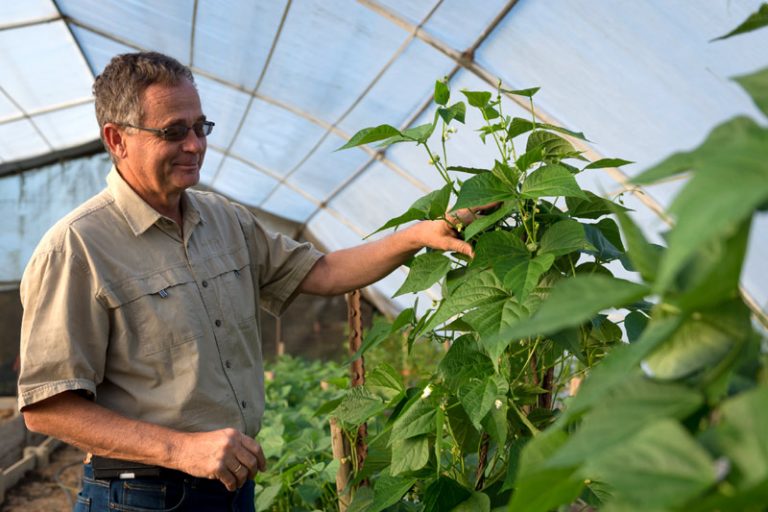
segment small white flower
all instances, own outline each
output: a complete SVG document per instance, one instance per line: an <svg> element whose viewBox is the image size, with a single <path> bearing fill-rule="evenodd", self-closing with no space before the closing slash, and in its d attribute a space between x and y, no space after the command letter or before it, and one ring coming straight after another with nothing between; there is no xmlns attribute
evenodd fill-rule
<svg viewBox="0 0 768 512"><path fill-rule="evenodd" d="M427 385L424 389L422 394L421 397L423 399L429 397L432 391L431 385Z"/></svg>
<svg viewBox="0 0 768 512"><path fill-rule="evenodd" d="M500 399L496 399L494 403L495 407L497 410L501 408L502 406L502 402Z"/></svg>

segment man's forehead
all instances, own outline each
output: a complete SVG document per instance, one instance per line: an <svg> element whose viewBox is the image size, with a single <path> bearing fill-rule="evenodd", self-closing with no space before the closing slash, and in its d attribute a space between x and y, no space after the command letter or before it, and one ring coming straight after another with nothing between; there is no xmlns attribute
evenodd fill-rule
<svg viewBox="0 0 768 512"><path fill-rule="evenodd" d="M176 85L152 84L144 91L142 101L145 121L150 119L167 123L178 121L200 120L205 118L197 90L191 82L184 80Z"/></svg>

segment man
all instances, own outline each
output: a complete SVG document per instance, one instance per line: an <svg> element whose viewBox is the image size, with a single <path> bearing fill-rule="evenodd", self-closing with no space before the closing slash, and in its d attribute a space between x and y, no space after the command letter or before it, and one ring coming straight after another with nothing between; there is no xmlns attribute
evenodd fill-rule
<svg viewBox="0 0 768 512"><path fill-rule="evenodd" d="M332 295L363 287L385 276L424 246L472 255L470 246L457 238L446 221L421 222L379 241L324 255L307 245L265 232L249 211L214 194L187 190L197 183L212 125L204 115L190 70L175 60L155 52L117 55L95 82L96 113L102 139L114 162L106 189L60 221L43 238L28 265L20 287L24 309L18 401L29 429L56 437L93 455L78 502L95 510L125 507L184 510L253 509L252 474L265 468L264 454L255 439L263 410L263 382L258 313L260 304L280 314L297 293Z"/></svg>

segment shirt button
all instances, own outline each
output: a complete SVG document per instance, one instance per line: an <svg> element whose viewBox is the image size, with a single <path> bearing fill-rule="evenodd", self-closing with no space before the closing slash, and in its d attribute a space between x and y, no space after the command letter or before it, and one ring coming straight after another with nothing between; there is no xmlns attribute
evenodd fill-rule
<svg viewBox="0 0 768 512"><path fill-rule="evenodd" d="M201 283L204 288L207 288L208 286L208 282L205 280L203 280L202 283Z"/></svg>
<svg viewBox="0 0 768 512"><path fill-rule="evenodd" d="M221 320L217 319L216 321L215 319L215 323L214 321L216 327L220 327L222 323Z"/></svg>
<svg viewBox="0 0 768 512"><path fill-rule="evenodd" d="M232 368L231 367L231 362L227 360L226 362L225 360L225 367L228 369Z"/></svg>
<svg viewBox="0 0 768 512"><path fill-rule="evenodd" d="M246 401L242 400L244 401L241 402L242 408L246 408Z"/></svg>

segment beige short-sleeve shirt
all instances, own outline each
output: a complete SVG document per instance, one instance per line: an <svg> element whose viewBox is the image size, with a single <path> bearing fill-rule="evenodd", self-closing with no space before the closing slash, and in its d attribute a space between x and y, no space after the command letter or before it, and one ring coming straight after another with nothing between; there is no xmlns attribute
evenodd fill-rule
<svg viewBox="0 0 768 512"><path fill-rule="evenodd" d="M26 268L21 285L23 312L18 404L20 409L70 389L91 392L96 402L123 415L185 431L205 431L232 426L251 436L259 431L264 402L259 305L279 315L286 308L304 277L322 254L310 246L264 230L248 210L212 193L187 190L183 199L183 240L175 223L159 214L139 197L113 168L107 179L107 188L58 222L42 239Z"/></svg>

